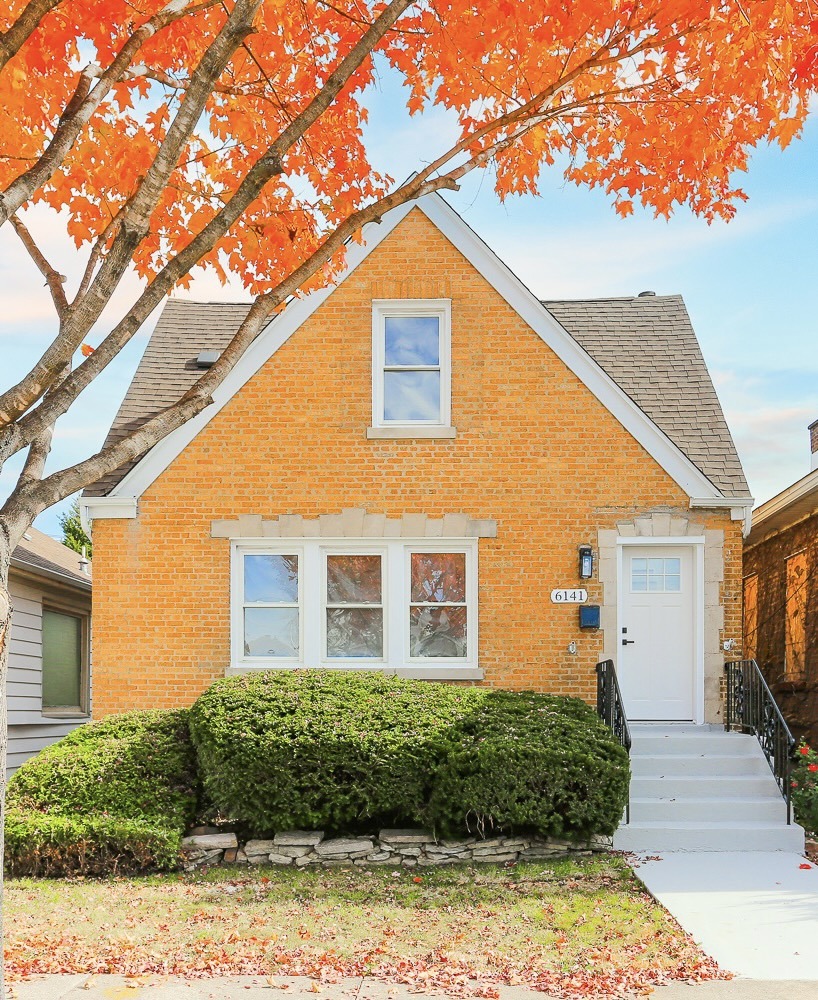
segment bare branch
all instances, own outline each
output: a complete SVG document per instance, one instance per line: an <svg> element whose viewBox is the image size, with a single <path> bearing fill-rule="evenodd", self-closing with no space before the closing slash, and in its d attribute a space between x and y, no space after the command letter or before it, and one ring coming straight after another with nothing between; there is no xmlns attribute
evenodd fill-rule
<svg viewBox="0 0 818 1000"><path fill-rule="evenodd" d="M46 284L49 289L58 317L62 319L68 307L64 286L66 277L58 272L47 260L36 244L30 232L19 217L15 215L10 218L11 224L30 257L41 273L46 279Z"/></svg>
<svg viewBox="0 0 818 1000"><path fill-rule="evenodd" d="M20 49L40 23L44 17L60 4L63 0L30 0L18 18L6 32L0 36L0 72L6 64Z"/></svg>

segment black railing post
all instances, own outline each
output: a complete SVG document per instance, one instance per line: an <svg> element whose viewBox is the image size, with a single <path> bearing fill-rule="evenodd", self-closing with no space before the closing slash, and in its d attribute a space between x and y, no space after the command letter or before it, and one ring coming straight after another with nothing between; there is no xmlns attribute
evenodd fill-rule
<svg viewBox="0 0 818 1000"><path fill-rule="evenodd" d="M600 661L596 666L597 680L597 713L602 720L612 731L626 751L630 754L632 741L613 662L612 660ZM625 815L627 825L630 820L630 797L628 797Z"/></svg>
<svg viewBox="0 0 818 1000"><path fill-rule="evenodd" d="M788 826L792 821L791 786L791 756L795 747L795 740L768 685L755 660L725 662L726 692L725 726L728 730L737 727L743 732L756 736L786 802Z"/></svg>

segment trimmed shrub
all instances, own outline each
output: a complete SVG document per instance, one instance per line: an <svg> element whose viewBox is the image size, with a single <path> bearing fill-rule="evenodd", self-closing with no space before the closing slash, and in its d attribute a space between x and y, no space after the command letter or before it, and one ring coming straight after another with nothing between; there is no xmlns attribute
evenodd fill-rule
<svg viewBox="0 0 818 1000"><path fill-rule="evenodd" d="M11 876L56 877L78 875L125 875L153 870L172 869L178 866L181 833L162 824L97 814L69 816L11 809L6 814L5 833L6 867Z"/></svg>
<svg viewBox="0 0 818 1000"><path fill-rule="evenodd" d="M381 825L390 826L418 815L429 798L434 772L451 745L453 726L471 710L474 689L409 681L376 673L313 671L265 671L217 681L191 708L191 734L198 753L201 779L207 796L224 815L245 824L254 835L295 828L369 832Z"/></svg>
<svg viewBox="0 0 818 1000"><path fill-rule="evenodd" d="M80 874L117 870L135 871L169 866L177 855L182 832L195 816L197 801L196 761L187 726L188 711L133 712L80 726L63 739L24 763L10 780L7 793L6 866L15 874L75 873Z"/></svg>
<svg viewBox="0 0 818 1000"><path fill-rule="evenodd" d="M583 839L595 834L611 835L619 824L627 800L630 777L628 755L590 707L578 699L482 689L476 710L459 724L454 745L439 768L430 800L421 818L443 834L455 835L465 829L490 835L492 831L527 831L546 837Z"/></svg>
<svg viewBox="0 0 818 1000"><path fill-rule="evenodd" d="M629 777L627 754L589 707L579 700L401 679L373 673L310 671L270 671L217 681L191 708L191 734L198 751L202 781L209 798L225 814L258 836L294 827L325 829L329 833L371 832L381 826L424 824L444 835L459 835L475 829L524 832L573 838L614 831L626 803Z"/></svg>

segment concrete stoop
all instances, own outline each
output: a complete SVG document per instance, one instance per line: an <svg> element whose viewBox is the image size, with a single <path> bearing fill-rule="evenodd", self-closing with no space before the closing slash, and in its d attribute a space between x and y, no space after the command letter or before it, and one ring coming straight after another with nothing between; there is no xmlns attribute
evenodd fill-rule
<svg viewBox="0 0 818 1000"><path fill-rule="evenodd" d="M640 724L632 725L630 823L621 825L614 837L614 849L643 853L695 851L804 852L804 831L799 825L786 823L786 805L756 738L708 726Z"/></svg>

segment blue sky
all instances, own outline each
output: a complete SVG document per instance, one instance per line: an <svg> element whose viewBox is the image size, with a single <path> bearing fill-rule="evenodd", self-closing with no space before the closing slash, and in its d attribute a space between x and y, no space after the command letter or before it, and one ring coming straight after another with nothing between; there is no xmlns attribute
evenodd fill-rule
<svg viewBox="0 0 818 1000"><path fill-rule="evenodd" d="M617 217L603 193L565 185L557 170L543 173L540 196L498 201L489 174L466 178L459 193L446 194L455 209L540 298L577 298L635 294L644 290L683 294L732 431L754 496L760 503L810 471L807 424L818 417L818 122L814 113L802 138L783 152L776 148L759 148L741 185L750 197L731 223L708 225L683 209L667 223L640 211L626 220ZM19 250L6 226L0 233L0 354L5 384L25 372L54 334L51 306L41 279ZM371 95L368 137L375 167L402 179L423 162L422 152L438 149L452 133L452 123L437 109L411 120L405 112L400 85L386 72ZM88 455L100 446L156 320L156 313L101 381L86 393L83 404L59 423L50 468L62 467ZM59 223L35 210L30 222L60 270L72 279L80 267L77 253L60 235ZM183 296L205 300L244 298L237 286L222 288L211 278L201 278ZM109 316L133 297L138 282L131 276L122 283ZM56 509L43 514L36 524L49 534L60 535ZM0 495L7 494L19 465L10 463L0 476Z"/></svg>

